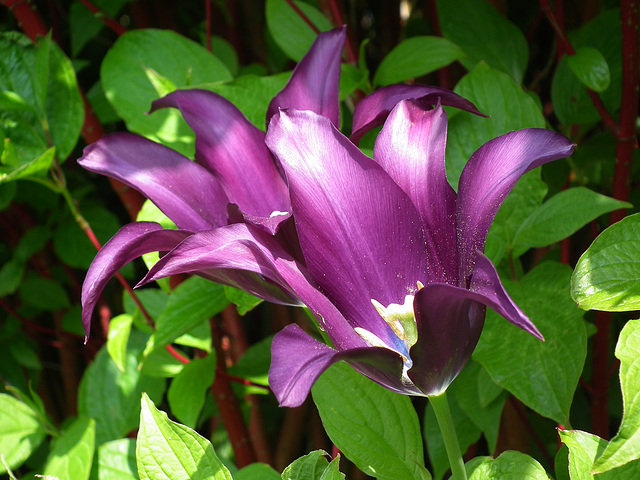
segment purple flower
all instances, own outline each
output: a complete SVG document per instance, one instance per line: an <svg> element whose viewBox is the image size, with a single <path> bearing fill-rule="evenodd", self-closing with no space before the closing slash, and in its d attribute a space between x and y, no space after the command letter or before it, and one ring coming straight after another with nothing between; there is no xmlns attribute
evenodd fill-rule
<svg viewBox="0 0 640 480"><path fill-rule="evenodd" d="M488 229L503 200L523 173L545 163L569 155L573 147L565 137L547 130L529 129L508 133L485 144L471 157L461 176L457 195L445 177L446 116L441 103L478 113L473 105L449 91L425 86L389 86L362 100L354 113L352 140L338 132L337 73L344 32L340 30L321 35L295 71L286 89L273 100L267 116L271 119L265 139L228 102L205 92L175 92L153 105L178 107L196 133L196 163L152 142L124 134L89 147L81 163L89 169L119 178L142 191L176 223L179 229L170 231L150 222L125 226L96 257L83 286L84 319L86 328L98 295L108 279L123 264L148 251L168 251L140 283L180 273L194 273L219 282L239 286L267 300L308 305L331 340L332 347L319 342L295 325L287 326L273 341L270 383L281 405L292 406L302 403L316 379L331 364L344 359L368 377L393 391L413 395L435 395L444 391L469 359L482 330L486 305L531 334L543 337L507 295L490 260L483 253ZM383 124L371 160L352 143L374 126Z"/></svg>

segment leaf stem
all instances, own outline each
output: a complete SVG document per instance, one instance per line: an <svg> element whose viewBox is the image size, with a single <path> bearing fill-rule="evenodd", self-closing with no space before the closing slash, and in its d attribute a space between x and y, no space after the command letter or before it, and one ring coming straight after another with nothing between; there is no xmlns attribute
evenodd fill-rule
<svg viewBox="0 0 640 480"><path fill-rule="evenodd" d="M463 459L447 400L445 391L437 396L430 396L428 397L435 414L445 445L452 473L452 480L467 480L467 477Z"/></svg>

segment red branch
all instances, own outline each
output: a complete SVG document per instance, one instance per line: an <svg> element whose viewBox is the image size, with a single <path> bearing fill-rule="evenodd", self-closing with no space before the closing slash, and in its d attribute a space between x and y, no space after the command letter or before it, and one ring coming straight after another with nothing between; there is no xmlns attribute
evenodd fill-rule
<svg viewBox="0 0 640 480"><path fill-rule="evenodd" d="M94 16L100 20L108 27L118 35L121 35L127 32L128 30L115 20L103 11L88 0L79 0L83 5L94 14Z"/></svg>

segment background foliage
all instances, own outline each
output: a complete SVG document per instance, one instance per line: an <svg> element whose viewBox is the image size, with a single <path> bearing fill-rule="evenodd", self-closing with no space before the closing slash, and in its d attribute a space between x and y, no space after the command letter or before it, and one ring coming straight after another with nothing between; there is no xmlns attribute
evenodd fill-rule
<svg viewBox="0 0 640 480"><path fill-rule="evenodd" d="M290 322L309 325L305 312L264 304L247 294L197 278L173 278L132 294L130 286L145 272L143 262L125 268L104 294L90 340L84 346L79 303L81 281L99 245L134 218L166 221L133 190L80 169L75 162L84 147L107 132L130 130L193 156L194 136L176 110L147 114L151 101L178 88L209 88L234 102L256 126L263 129L266 107L319 32L347 23L349 37L341 71L342 129L348 133L353 104L377 87L399 82L420 82L448 87L472 101L489 119L451 110L446 171L454 187L467 158L485 141L514 129L533 127L557 129L578 144L574 156L525 175L505 202L490 232L487 249L512 297L534 321L547 340L543 344L490 312L472 361L449 389L452 413L471 479L619 479L640 477L640 327L631 311L640 309L640 215L625 216L637 204L638 0L558 0L551 6L547 0L303 1L275 0L211 1L131 0L0 1L0 313L0 476L27 479L37 474L66 479L328 479L377 477L383 479L444 478L449 464L431 407L423 400L399 396L381 388L341 364L327 371L313 389L313 398L297 409L279 409L268 387L269 347L273 334ZM373 138L366 137L362 148L371 148Z"/></svg>

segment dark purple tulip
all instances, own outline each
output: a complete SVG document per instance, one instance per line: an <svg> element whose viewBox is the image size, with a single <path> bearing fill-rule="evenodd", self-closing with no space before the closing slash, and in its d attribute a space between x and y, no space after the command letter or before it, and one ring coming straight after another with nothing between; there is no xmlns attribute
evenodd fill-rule
<svg viewBox="0 0 640 480"><path fill-rule="evenodd" d="M292 324L274 337L270 383L282 406L302 404L315 380L329 365L343 359L375 381L392 390L409 395L433 395L441 393L462 369L477 343L488 306L514 324L541 338L540 333L507 295L490 260L482 253L490 224L502 202L522 174L542 164L569 155L573 147L565 137L547 130L531 129L508 133L485 144L471 157L462 174L457 195L446 180L444 157L447 127L442 103L478 113L472 104L447 90L423 86L389 86L364 99L355 110L352 141L338 132L338 77L344 30L339 29L321 35L293 73L290 82L269 106L267 135L254 128L229 102L207 91L178 91L154 103L154 108L177 107L196 133L196 163L153 142L126 134L116 134L88 147L80 163L88 169L118 178L144 193L177 224L179 230L164 230L154 222L126 225L99 253L89 271L83 289L84 322L87 332L92 310L106 282L123 264L148 251L169 251L149 272L141 283L180 273L193 273L246 290L267 300L308 306L332 341L332 348L312 338ZM383 124L371 160L352 143L374 126Z"/></svg>

